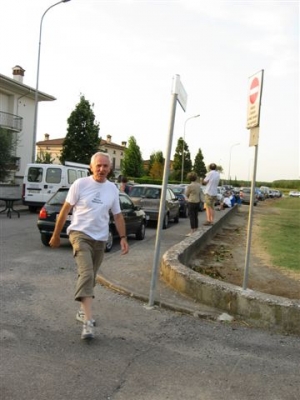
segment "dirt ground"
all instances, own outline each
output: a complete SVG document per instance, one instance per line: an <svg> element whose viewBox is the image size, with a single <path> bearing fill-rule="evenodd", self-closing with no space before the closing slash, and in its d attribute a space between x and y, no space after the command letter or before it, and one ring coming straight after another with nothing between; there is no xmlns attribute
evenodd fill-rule
<svg viewBox="0 0 300 400"><path fill-rule="evenodd" d="M225 281L243 287L245 264L246 250L249 210L248 206L243 205L236 214L232 218L227 226L222 229L214 238L208 246L197 255L190 265L195 271L209 275L213 278ZM261 216L267 213L274 213L278 212L276 208L272 207L272 201L260 202L258 206L254 208L252 230L252 238L250 248L248 283L247 288L258 291L284 297L291 299L300 299L300 273L293 272L289 272L278 266L273 264L269 255L261 244L258 234Z"/></svg>

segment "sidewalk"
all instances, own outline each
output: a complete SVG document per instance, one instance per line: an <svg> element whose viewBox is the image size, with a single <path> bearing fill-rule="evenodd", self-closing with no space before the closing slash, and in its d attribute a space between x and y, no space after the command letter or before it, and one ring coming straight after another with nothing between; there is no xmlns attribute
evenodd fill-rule
<svg viewBox="0 0 300 400"><path fill-rule="evenodd" d="M97 281L102 285L129 296L139 299L148 305L149 303L150 290L155 252L156 232L156 226L147 227L146 234L144 241L135 241L134 237L128 239L130 248L129 254L121 256L120 251L113 253L107 253L102 264L99 272ZM157 279L155 294L155 305L170 309L176 311L195 315L202 318L206 318L215 320L223 313L221 310L198 303L176 291L165 283L161 278ZM190 231L189 219L181 218L178 224L170 223L168 229L162 231L160 247L159 258L174 245L186 239L185 234ZM199 213L199 225L200 229L210 229L210 227L203 227L203 223L206 219L205 212ZM216 213L215 221L218 221L226 212Z"/></svg>

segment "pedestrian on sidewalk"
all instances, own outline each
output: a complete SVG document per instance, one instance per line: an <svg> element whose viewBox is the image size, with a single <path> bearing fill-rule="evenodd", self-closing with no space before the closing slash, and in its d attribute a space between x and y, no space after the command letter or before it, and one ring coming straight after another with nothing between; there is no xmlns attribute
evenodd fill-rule
<svg viewBox="0 0 300 400"><path fill-rule="evenodd" d="M94 288L96 284L96 276L103 259L107 238L108 240L109 212L112 212L118 233L120 237L120 242L122 254L127 254L129 249L126 236L126 228L119 201L119 191L115 184L107 180L107 175L110 173L112 165L111 159L108 153L97 152L91 157L90 168L92 172L91 176L77 179L70 187L66 200L61 210L51 239L49 244L53 248L60 247L60 234L69 213L73 210L71 223L67 230L73 249L73 254L77 265L78 275L75 293L75 300L81 302L81 307L76 315L76 319L83 323L81 339L92 339L94 336L94 328L95 322L92 317L92 301L94 297Z"/></svg>
<svg viewBox="0 0 300 400"><path fill-rule="evenodd" d="M202 183L207 186L205 192L206 214L207 221L203 225L212 225L214 221L215 213L215 204L217 199L218 187L220 179L220 175L217 170L217 166L214 162L209 165L209 171L206 175Z"/></svg>
<svg viewBox="0 0 300 400"><path fill-rule="evenodd" d="M199 183L197 181L198 177L196 173L194 172L190 172L187 176L190 182L190 184L186 187L185 192L186 197L187 195L188 203L188 207L190 223L191 231L185 236L189 236L193 233L198 229L198 214L200 203L200 199L201 187Z"/></svg>
<svg viewBox="0 0 300 400"><path fill-rule="evenodd" d="M130 190L128 185L128 181L127 177L123 176L122 176L119 190L124 193L129 194L129 190Z"/></svg>

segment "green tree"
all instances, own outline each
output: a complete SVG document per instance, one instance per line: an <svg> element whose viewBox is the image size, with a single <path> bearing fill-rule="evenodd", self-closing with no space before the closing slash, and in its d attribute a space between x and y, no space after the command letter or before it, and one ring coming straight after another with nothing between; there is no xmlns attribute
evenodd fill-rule
<svg viewBox="0 0 300 400"><path fill-rule="evenodd" d="M165 159L164 159L162 151L158 151L151 154L150 158L149 175L152 177L150 178L158 179L162 179L164 170Z"/></svg>
<svg viewBox="0 0 300 400"><path fill-rule="evenodd" d="M181 137L178 140L177 145L174 156L173 163L173 168L172 179L180 180L181 178L182 166L182 154L184 159L183 172L183 178L185 181L187 173L191 171L192 169L192 165L191 158L188 145L187 144Z"/></svg>
<svg viewBox="0 0 300 400"><path fill-rule="evenodd" d="M162 179L163 175L165 160L162 151L156 151L158 152L153 152L150 157L149 168L149 174L151 178L158 179Z"/></svg>
<svg viewBox="0 0 300 400"><path fill-rule="evenodd" d="M80 162L78 163L89 164L91 156L98 151L100 141L99 134L99 123L96 122L94 113L92 109L94 105L90 105L89 101L82 95L80 98L80 102L76 105L75 109L67 120L68 124L67 134L63 143L60 160L63 165L67 161Z"/></svg>
<svg viewBox="0 0 300 400"><path fill-rule="evenodd" d="M51 154L49 152L45 152L41 151L40 154L37 155L36 163L45 164L53 164L53 163L55 159L53 158L51 158Z"/></svg>
<svg viewBox="0 0 300 400"><path fill-rule="evenodd" d="M126 150L125 151L124 157L122 165L122 175L124 175L128 177L141 177L143 174L143 161L140 149L141 148L137 145L136 140L133 136L131 136L128 141L128 146Z"/></svg>
<svg viewBox="0 0 300 400"><path fill-rule="evenodd" d="M201 150L200 147L194 161L194 170L197 174L199 177L204 178L207 172L206 165L205 167L204 158Z"/></svg>
<svg viewBox="0 0 300 400"><path fill-rule="evenodd" d="M18 141L18 138L15 133L7 129L1 128L0 129L0 181L3 182L11 175L13 169L15 169L15 163L16 159L15 154Z"/></svg>

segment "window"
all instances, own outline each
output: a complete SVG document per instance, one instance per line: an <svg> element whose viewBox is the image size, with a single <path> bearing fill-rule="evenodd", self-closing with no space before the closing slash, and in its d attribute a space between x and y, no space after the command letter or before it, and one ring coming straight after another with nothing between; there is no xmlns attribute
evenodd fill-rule
<svg viewBox="0 0 300 400"><path fill-rule="evenodd" d="M54 183L56 184L61 182L61 176L62 172L60 168L54 168L50 167L52 168L48 168L46 174L46 182L49 183Z"/></svg>
<svg viewBox="0 0 300 400"><path fill-rule="evenodd" d="M132 210L133 208L133 204L130 199L125 196L122 196L121 194L120 198L120 202L121 210Z"/></svg>
<svg viewBox="0 0 300 400"><path fill-rule="evenodd" d="M28 173L28 182L41 182L43 178L43 169L39 167L30 167Z"/></svg>
<svg viewBox="0 0 300 400"><path fill-rule="evenodd" d="M68 183L71 184L77 179L77 174L75 169L68 169L67 176L68 174Z"/></svg>

